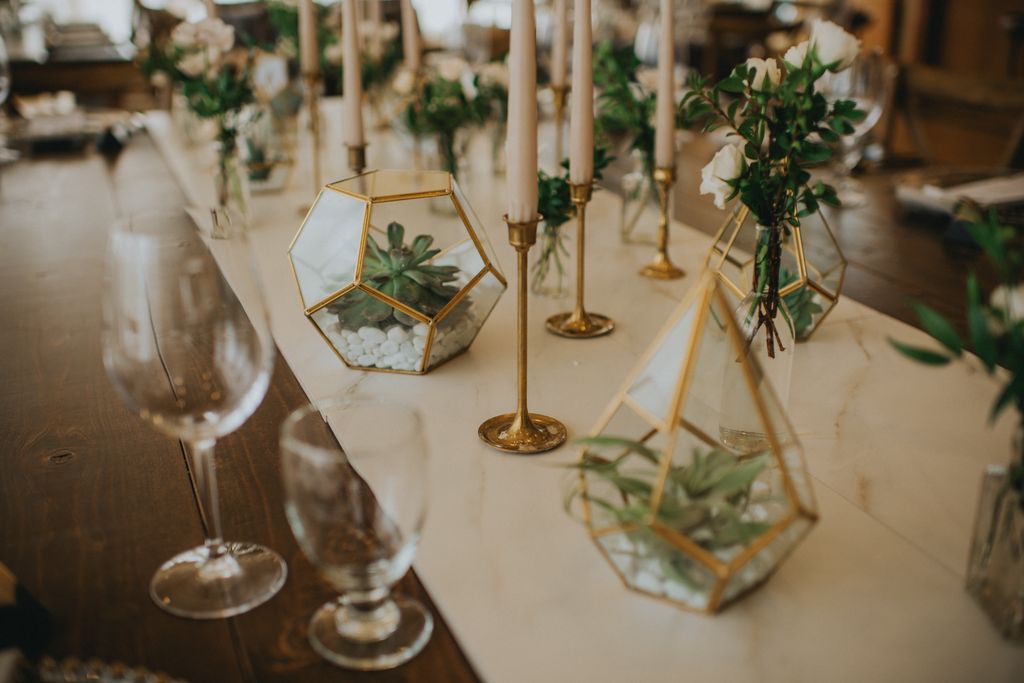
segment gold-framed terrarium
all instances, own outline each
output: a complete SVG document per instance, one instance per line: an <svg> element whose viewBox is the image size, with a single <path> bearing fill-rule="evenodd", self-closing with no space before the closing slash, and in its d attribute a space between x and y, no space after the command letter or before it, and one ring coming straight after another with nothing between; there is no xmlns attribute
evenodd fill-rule
<svg viewBox="0 0 1024 683"><path fill-rule="evenodd" d="M469 347L507 286L482 225L453 176L444 171L376 170L324 186L287 251L306 316L346 366L359 369L421 375L463 352Z"/></svg>
<svg viewBox="0 0 1024 683"><path fill-rule="evenodd" d="M791 227L783 245L779 290L793 319L793 326L798 341L806 340L815 332L837 303L843 287L847 262L821 210L802 218L800 227ZM751 291L753 283L755 245L755 221L748 208L737 201L737 206L729 214L717 233L705 261L705 267L721 273L724 282L735 295L741 298Z"/></svg>
<svg viewBox="0 0 1024 683"><path fill-rule="evenodd" d="M720 275L706 271L697 287L689 293L601 417L589 438L581 440L577 489L583 521L596 545L628 588L692 611L714 613L764 582L817 521L817 508L801 447L757 361L745 348L746 342L732 314L735 305Z"/></svg>

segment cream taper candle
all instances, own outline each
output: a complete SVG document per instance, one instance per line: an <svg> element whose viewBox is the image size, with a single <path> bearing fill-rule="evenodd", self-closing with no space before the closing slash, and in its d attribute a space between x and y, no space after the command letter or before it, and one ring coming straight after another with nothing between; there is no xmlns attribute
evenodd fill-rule
<svg viewBox="0 0 1024 683"><path fill-rule="evenodd" d="M365 144L362 115L361 58L358 39L359 22L356 7L357 0L343 0L343 99L344 119L343 123L345 144L352 146L361 146Z"/></svg>
<svg viewBox="0 0 1024 683"><path fill-rule="evenodd" d="M404 62L406 67L414 71L419 70L421 63L421 51L419 29L415 10L410 0L401 0L401 24L403 39Z"/></svg>
<svg viewBox="0 0 1024 683"><path fill-rule="evenodd" d="M299 7L299 20L298 27L299 31L300 65L302 73L307 75L319 73L319 59L317 43L317 32L316 9L312 0L300 0Z"/></svg>
<svg viewBox="0 0 1024 683"><path fill-rule="evenodd" d="M536 64L536 32L533 0L513 0L513 12L511 30L509 65L510 77L506 148L508 192L508 219L513 222L526 222L534 219L537 213L538 196Z"/></svg>
<svg viewBox="0 0 1024 683"><path fill-rule="evenodd" d="M566 83L568 52L567 46L568 32L567 0L554 0L553 10L554 14L554 30L552 40L551 84L556 87L564 87Z"/></svg>
<svg viewBox="0 0 1024 683"><path fill-rule="evenodd" d="M673 167L675 162L674 146L676 113L674 71L674 48L675 44L674 29L673 4L672 0L661 0L661 35L659 43L658 74L658 84L656 108L655 151L655 166L661 168Z"/></svg>
<svg viewBox="0 0 1024 683"><path fill-rule="evenodd" d="M571 97L570 132L570 183L577 185L589 184L593 180L594 170L594 126L592 57L591 0L575 0L574 13L573 46L573 63Z"/></svg>

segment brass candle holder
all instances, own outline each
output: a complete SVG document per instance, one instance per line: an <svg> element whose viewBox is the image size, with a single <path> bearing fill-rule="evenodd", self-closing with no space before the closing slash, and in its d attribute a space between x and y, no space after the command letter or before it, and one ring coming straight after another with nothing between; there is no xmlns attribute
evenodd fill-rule
<svg viewBox="0 0 1024 683"><path fill-rule="evenodd" d="M312 140L312 156L314 196L318 194L322 187L321 138L321 126L319 102L320 80L318 73L303 73L306 89L306 102L310 120L310 129Z"/></svg>
<svg viewBox="0 0 1024 683"><path fill-rule="evenodd" d="M592 195L592 183L570 184L570 197L576 209L577 235L576 271L576 303L573 311L557 314L547 319L546 329L553 334L567 338L582 339L598 337L611 333L615 326L614 321L604 315L586 312L584 305L585 277L584 273L585 257L585 224L586 206Z"/></svg>
<svg viewBox="0 0 1024 683"><path fill-rule="evenodd" d="M565 105L569 88L567 85L550 85L553 95L555 132L554 153L554 165L556 172L563 159L563 122Z"/></svg>
<svg viewBox="0 0 1024 683"><path fill-rule="evenodd" d="M658 251L653 261L640 270L640 275L651 278L664 280L681 278L685 275L684 271L673 264L668 254L669 208L669 191L675 179L675 167L659 167L654 169L653 178L657 187L660 209L658 229Z"/></svg>
<svg viewBox="0 0 1024 683"><path fill-rule="evenodd" d="M536 241L537 225L541 217L520 223L511 221L506 217L510 243L517 252L517 306L516 329L517 375L517 408L515 412L492 417L480 425L478 435L484 443L500 451L521 454L531 454L549 451L563 444L567 437L566 427L560 421L548 416L527 411L527 308L528 252Z"/></svg>
<svg viewBox="0 0 1024 683"><path fill-rule="evenodd" d="M364 171L366 167L366 143L358 145L347 145L348 153L348 166L355 175L361 175Z"/></svg>

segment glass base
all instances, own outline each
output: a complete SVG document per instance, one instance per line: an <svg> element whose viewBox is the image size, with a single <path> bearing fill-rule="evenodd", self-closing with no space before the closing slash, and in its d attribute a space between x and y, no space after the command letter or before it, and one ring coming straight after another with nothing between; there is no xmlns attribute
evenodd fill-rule
<svg viewBox="0 0 1024 683"><path fill-rule="evenodd" d="M164 563L152 578L150 585L150 595L160 608L177 616L196 619L212 619L228 617L244 613L267 601L277 593L284 584L287 574L286 562L276 553L262 546L248 543L225 543L226 553L215 559L210 560L210 547L202 546L183 552Z"/></svg>
<svg viewBox="0 0 1024 683"><path fill-rule="evenodd" d="M433 629L433 619L429 612L417 601L397 596L386 608L385 630L378 634L374 629L375 622L369 622L364 626L348 618L348 608L342 599L324 604L314 615L309 624L309 638L314 651L330 662L344 668L367 671L392 669L408 661L420 652L429 640Z"/></svg>

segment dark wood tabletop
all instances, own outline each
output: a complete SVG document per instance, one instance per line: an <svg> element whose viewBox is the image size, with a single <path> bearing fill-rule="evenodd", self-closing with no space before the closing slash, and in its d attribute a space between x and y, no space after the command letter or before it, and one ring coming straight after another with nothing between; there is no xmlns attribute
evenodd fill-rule
<svg viewBox="0 0 1024 683"><path fill-rule="evenodd" d="M95 153L22 161L4 169L0 190L0 315L5 322L0 331L0 426L4 447L0 460L0 559L53 615L56 629L46 652L56 657L96 658L142 666L192 681L473 681L478 679L436 608L434 633L425 650L408 664L389 672L362 675L329 665L312 651L306 637L306 624L315 609L334 595L299 551L285 519L279 470L278 429L285 416L307 399L292 373L279 355L268 394L251 420L218 444L217 453L223 526L229 539L259 542L281 553L290 573L283 589L273 600L240 617L204 622L176 618L155 607L148 594L148 582L158 566L178 552L203 543L202 521L181 444L159 434L126 408L105 376L100 349L100 306L107 230L116 217L136 210L180 206L185 199L149 138L140 134L115 161ZM395 589L434 606L413 572Z"/></svg>
<svg viewBox="0 0 1024 683"><path fill-rule="evenodd" d="M4 169L0 184L0 334L0 420L5 446L0 457L0 558L55 617L55 634L46 651L56 657L98 658L145 666L193 681L470 681L478 678L435 608L436 627L428 648L411 662L391 672L357 675L321 661L306 641L306 622L317 607L333 595L296 546L283 512L277 440L280 421L306 399L293 374L279 356L266 400L244 426L217 445L223 524L228 538L264 543L286 558L290 575L280 595L244 616L204 623L172 617L153 606L148 595L148 580L163 561L203 540L202 522L180 444L151 429L125 407L104 374L100 346L100 305L106 232L116 217L136 210L182 205L184 198L149 138L139 134L119 157L111 161L96 153L25 160ZM913 323L908 301L919 298L956 317L963 308L963 276L973 260L947 250L934 227L905 221L897 213L889 176L865 178L871 200L867 208L838 211L831 221L850 263L844 295ZM699 143L690 146L681 162L675 214L707 233L717 228L723 215L697 193L700 169L714 150ZM433 605L412 572L397 589Z"/></svg>

